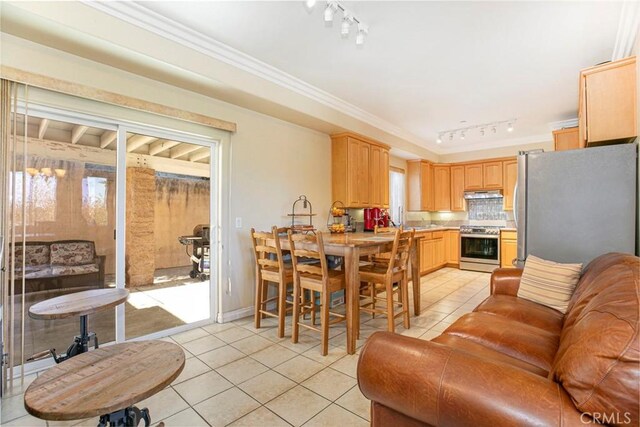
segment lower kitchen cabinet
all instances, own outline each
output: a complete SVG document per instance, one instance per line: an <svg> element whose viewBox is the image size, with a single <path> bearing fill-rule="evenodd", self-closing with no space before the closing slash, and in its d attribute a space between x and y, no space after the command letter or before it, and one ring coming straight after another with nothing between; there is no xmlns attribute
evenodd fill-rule
<svg viewBox="0 0 640 427"><path fill-rule="evenodd" d="M459 264L459 250L460 252L459 243L459 231L455 230L446 230L444 239L445 247L446 265L455 265Z"/></svg>
<svg viewBox="0 0 640 427"><path fill-rule="evenodd" d="M445 248L445 231L437 231L435 232L429 232L425 233L420 241L420 271L422 275L436 270L446 265L447 263Z"/></svg>
<svg viewBox="0 0 640 427"><path fill-rule="evenodd" d="M502 231L500 237L500 266L503 268L513 268L513 261L517 256L517 231Z"/></svg>

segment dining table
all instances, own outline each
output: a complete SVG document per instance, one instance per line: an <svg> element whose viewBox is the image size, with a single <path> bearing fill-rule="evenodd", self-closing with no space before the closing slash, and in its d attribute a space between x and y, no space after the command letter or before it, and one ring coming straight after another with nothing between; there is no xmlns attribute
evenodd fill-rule
<svg viewBox="0 0 640 427"><path fill-rule="evenodd" d="M393 237L364 232L356 232L352 233L323 233L324 253L328 255L342 257L346 284L345 296L346 316L347 354L354 354L356 350L356 342L359 331L360 316L359 311L359 295L360 283L359 272L360 260L362 256L373 255L386 252L390 252L393 244ZM410 253L410 278L412 285L415 316L420 314L420 276L419 265L420 253L419 236L415 236ZM285 250L291 250L287 236L281 236L280 241L281 248ZM297 245L310 250L317 250L317 245L311 242Z"/></svg>

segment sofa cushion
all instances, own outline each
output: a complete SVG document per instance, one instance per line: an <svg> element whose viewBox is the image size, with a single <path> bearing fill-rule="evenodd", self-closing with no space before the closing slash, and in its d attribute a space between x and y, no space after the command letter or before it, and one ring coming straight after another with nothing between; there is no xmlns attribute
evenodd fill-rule
<svg viewBox="0 0 640 427"><path fill-rule="evenodd" d="M490 296L474 309L474 311L491 313L505 317L515 321L523 323L540 328L555 334L560 334L563 324L564 314L554 309L525 299L507 295L501 295L500 294Z"/></svg>
<svg viewBox="0 0 640 427"><path fill-rule="evenodd" d="M467 339L535 366L549 372L558 348L559 335L522 323L516 323L509 318L489 313L474 312L462 316L457 321L444 331L444 333L461 337Z"/></svg>
<svg viewBox="0 0 640 427"><path fill-rule="evenodd" d="M51 244L51 265L57 265L70 266L88 264L94 262L95 255L94 242L76 241L74 242L57 242Z"/></svg>
<svg viewBox="0 0 640 427"><path fill-rule="evenodd" d="M50 261L50 248L48 244L27 244L25 247L25 266L28 267L48 265ZM15 247L15 262L17 267L22 267L23 253L22 246L20 245Z"/></svg>
<svg viewBox="0 0 640 427"><path fill-rule="evenodd" d="M578 409L584 412L606 414L618 414L621 422L628 420L628 425L640 425L640 402L638 398L638 381L640 377L640 343L639 334L640 286L640 258L625 254L608 254L597 258L589 264L572 300L565 320L559 348L552 371L555 380L559 382L571 397Z"/></svg>
<svg viewBox="0 0 640 427"><path fill-rule="evenodd" d="M530 254L526 260L519 287L518 296L553 308L564 313L567 309L567 307L580 276L582 269L582 264L563 264L541 259Z"/></svg>
<svg viewBox="0 0 640 427"><path fill-rule="evenodd" d="M75 265L65 266L55 265L51 267L51 272L53 276L66 276L84 274L95 273L99 271L99 267L94 263L90 264L80 265Z"/></svg>
<svg viewBox="0 0 640 427"><path fill-rule="evenodd" d="M445 345L470 354L496 362L505 363L528 371L543 377L548 377L548 371L539 367L515 358L508 355L477 343L471 340L447 333L444 333L430 341Z"/></svg>
<svg viewBox="0 0 640 427"><path fill-rule="evenodd" d="M51 268L48 264L46 265L27 266L25 269L26 273L25 275L25 279L47 278L51 277ZM19 268L16 272L16 279L22 279L22 272Z"/></svg>

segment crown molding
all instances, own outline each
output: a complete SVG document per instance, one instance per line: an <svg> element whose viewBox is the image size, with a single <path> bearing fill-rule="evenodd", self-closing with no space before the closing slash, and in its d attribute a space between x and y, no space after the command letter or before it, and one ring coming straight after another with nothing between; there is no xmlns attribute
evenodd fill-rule
<svg viewBox="0 0 640 427"><path fill-rule="evenodd" d="M571 119L570 119L559 121L552 122L548 123L548 127L550 131L552 131L567 128L577 127L579 126L579 122L578 118L573 118Z"/></svg>
<svg viewBox="0 0 640 427"><path fill-rule="evenodd" d="M104 2L81 0L83 4L99 11L174 42L278 85L361 121L381 130L424 148L434 151L433 144L413 134L390 122L299 79L281 70L203 34L132 1L114 1Z"/></svg>
<svg viewBox="0 0 640 427"><path fill-rule="evenodd" d="M612 61L619 60L631 56L633 51L634 45L640 29L640 2L634 1L625 1L622 5L620 17L617 34L612 56Z"/></svg>

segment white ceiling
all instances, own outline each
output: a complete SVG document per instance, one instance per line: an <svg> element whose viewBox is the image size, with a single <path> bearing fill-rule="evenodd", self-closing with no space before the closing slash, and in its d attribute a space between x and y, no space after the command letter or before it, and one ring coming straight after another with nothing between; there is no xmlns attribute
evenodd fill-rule
<svg viewBox="0 0 640 427"><path fill-rule="evenodd" d="M371 27L364 48L356 48L353 34L346 40L341 38L338 13L332 28L324 24L322 15L325 3L321 1L309 12L302 1L278 2L168 2L144 1L140 5L279 69L366 111L418 137L425 147L440 153L471 150L539 141L541 137L549 138L550 123L577 117L578 73L580 69L611 59L622 5L618 2L341 2ZM466 140L445 141L440 145L434 144L439 131L460 127L461 119L471 125L508 119L518 117L514 133L508 133L503 129L494 135L467 134Z"/></svg>

